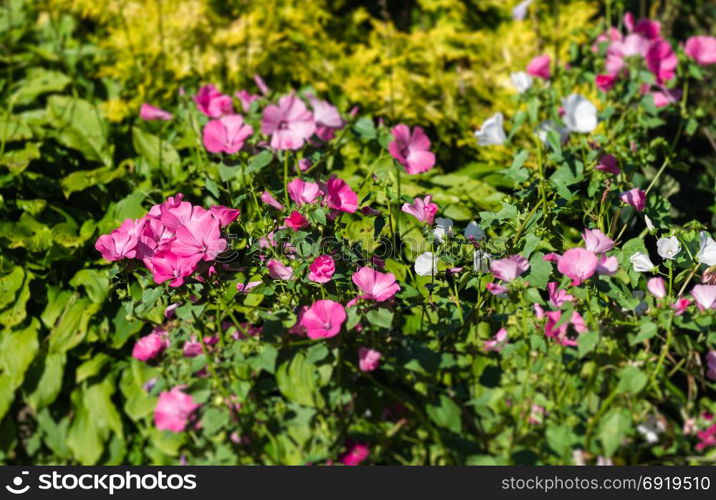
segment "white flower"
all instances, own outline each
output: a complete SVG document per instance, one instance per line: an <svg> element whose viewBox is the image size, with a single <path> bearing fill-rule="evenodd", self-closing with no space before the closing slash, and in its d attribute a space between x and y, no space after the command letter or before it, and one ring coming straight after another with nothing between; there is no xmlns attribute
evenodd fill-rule
<svg viewBox="0 0 716 500"><path fill-rule="evenodd" d="M639 272L644 272L651 271L655 266L650 260L648 254L641 252L636 252L629 258L632 264L634 269Z"/></svg>
<svg viewBox="0 0 716 500"><path fill-rule="evenodd" d="M700 234L700 247L695 259L700 263L710 266L716 265L716 243L707 232L702 231Z"/></svg>
<svg viewBox="0 0 716 500"><path fill-rule="evenodd" d="M651 232L655 231L655 227L652 222L650 218L646 215L644 215L645 223L647 228L649 232Z"/></svg>
<svg viewBox="0 0 716 500"><path fill-rule="evenodd" d="M452 227L454 224L453 219L439 217L435 219L436 226L434 231L434 235L437 242L442 243L446 237L452 236Z"/></svg>
<svg viewBox="0 0 716 500"><path fill-rule="evenodd" d="M531 87L533 83L533 78L527 73L523 71L518 72L514 72L510 74L510 78L513 86L519 93L523 93Z"/></svg>
<svg viewBox="0 0 716 500"><path fill-rule="evenodd" d="M637 426L637 430L645 439L648 443L653 444L659 442L659 434L663 433L665 429L664 424L660 420L653 416L651 416L648 420Z"/></svg>
<svg viewBox="0 0 716 500"><path fill-rule="evenodd" d="M474 221L471 221L466 227L464 231L464 236L468 239L473 238L477 240L484 238L485 236L484 230Z"/></svg>
<svg viewBox="0 0 716 500"><path fill-rule="evenodd" d="M427 276L434 275L437 270L437 257L434 256L432 252L424 252L423 254L419 255L416 259L414 266L415 272L420 276Z"/></svg>
<svg viewBox="0 0 716 500"><path fill-rule="evenodd" d="M513 8L512 12L512 16L513 20L518 20L520 21L525 19L528 11L529 6L532 4L533 0L524 0L515 7Z"/></svg>
<svg viewBox="0 0 716 500"><path fill-rule="evenodd" d="M569 130L573 132L588 133L594 130L597 125L597 110L593 103L583 96L579 94L571 94L566 98L562 99L562 104L565 112L563 119L565 124Z"/></svg>
<svg viewBox="0 0 716 500"><path fill-rule="evenodd" d="M479 250L475 250L473 258L474 270L477 272L486 273L490 271L490 255L486 252Z"/></svg>
<svg viewBox="0 0 716 500"><path fill-rule="evenodd" d="M478 145L482 146L493 145L502 145L506 140L506 136L503 127L503 117L502 113L498 112L484 122L480 130L475 132L474 135L477 140Z"/></svg>
<svg viewBox="0 0 716 500"><path fill-rule="evenodd" d="M568 130L565 128L558 125L552 120L548 120L539 124L536 129L536 133L538 137L544 144L548 144L547 139L548 133L551 131L555 131L558 133L560 142L564 142L568 136Z"/></svg>
<svg viewBox="0 0 716 500"><path fill-rule="evenodd" d="M680 252L681 248L679 240L674 236L668 238L660 238L657 242L657 253L664 259L673 259Z"/></svg>

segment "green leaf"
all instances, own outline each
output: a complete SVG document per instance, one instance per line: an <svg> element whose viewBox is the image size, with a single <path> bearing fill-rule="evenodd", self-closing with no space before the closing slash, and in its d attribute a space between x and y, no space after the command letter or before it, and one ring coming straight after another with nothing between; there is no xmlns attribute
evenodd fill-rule
<svg viewBox="0 0 716 500"><path fill-rule="evenodd" d="M88 325L89 321L100 308L99 304L93 302L87 298L79 298L76 294L70 298L64 310L56 325L51 331L48 340L49 342L48 347L50 352L61 353L65 352L74 347L81 342L87 333Z"/></svg>
<svg viewBox="0 0 716 500"><path fill-rule="evenodd" d="M445 395L440 395L439 400L439 404L436 405L430 404L426 406L426 411L429 417L439 426L459 434L462 430L462 425L460 408L454 401Z"/></svg>
<svg viewBox="0 0 716 500"><path fill-rule="evenodd" d="M145 131L139 127L136 126L132 128L132 141L134 148L141 157L144 158L152 169L161 171L174 182L180 182L186 179L188 174L186 170L181 168L181 161L178 152L169 142L162 139Z"/></svg>
<svg viewBox="0 0 716 500"><path fill-rule="evenodd" d="M0 420L5 415L13 400L15 391L23 382L27 370L37 354L39 346L38 335L39 322L34 318L29 326L21 330L4 330L0 335Z"/></svg>
<svg viewBox="0 0 716 500"><path fill-rule="evenodd" d="M252 158L249 163L246 169L246 174L253 174L257 173L265 167L270 164L273 159L273 154L269 150L265 150L260 153Z"/></svg>
<svg viewBox="0 0 716 500"><path fill-rule="evenodd" d="M594 350L599 340L599 333L595 331L586 331L588 332L581 333L578 338L578 345L579 357L581 358L585 356Z"/></svg>
<svg viewBox="0 0 716 500"><path fill-rule="evenodd" d="M70 83L71 79L65 74L55 71L45 69L41 67L33 67L28 69L27 74L18 90L13 94L10 100L15 102L16 105L32 104L36 99L40 95L48 93L60 92Z"/></svg>
<svg viewBox="0 0 716 500"><path fill-rule="evenodd" d="M619 382L617 388L617 393L636 394L646 385L648 379L647 375L638 368L634 366L628 366L621 369L618 374L619 378Z"/></svg>
<svg viewBox="0 0 716 500"><path fill-rule="evenodd" d="M52 122L53 127L57 134L58 141L67 147L80 151L89 160L102 162L106 166L112 165L112 156L107 140L108 127L99 108L88 101L80 99L57 95L53 95L48 100L48 114Z"/></svg>
<svg viewBox="0 0 716 500"><path fill-rule="evenodd" d="M525 182L529 177L529 171L523 166L529 154L527 150L520 150L514 158L511 166L507 169L499 171L512 180L517 184Z"/></svg>
<svg viewBox="0 0 716 500"><path fill-rule="evenodd" d="M318 379L318 373L315 366L307 361L305 354L299 351L292 359L281 364L276 372L276 380L280 392L289 400L302 405L312 407L323 407L323 400L319 392Z"/></svg>
<svg viewBox="0 0 716 500"><path fill-rule="evenodd" d="M530 264L530 271L526 278L530 283L530 285L539 288L544 288L546 287L552 272L552 263L543 260L544 253L540 252L535 252L529 260Z"/></svg>
<svg viewBox="0 0 716 500"><path fill-rule="evenodd" d="M646 318L640 325L639 331L636 336L631 336L629 342L632 346L649 339L655 336L658 332L658 324L653 322L650 318Z"/></svg>
<svg viewBox="0 0 716 500"><path fill-rule="evenodd" d="M373 119L367 116L362 116L364 117L359 118L354 125L354 129L362 138L367 139L374 139L377 135Z"/></svg>
<svg viewBox="0 0 716 500"><path fill-rule="evenodd" d="M126 172L124 168L120 167L102 167L92 170L83 170L74 172L63 178L60 182L65 198L69 197L72 193L82 191L90 187L107 184L116 179L123 176Z"/></svg>
<svg viewBox="0 0 716 500"><path fill-rule="evenodd" d="M213 436L229 424L230 416L226 407L220 409L216 408L210 408L205 411L201 420L202 430L209 437Z"/></svg>
<svg viewBox="0 0 716 500"><path fill-rule="evenodd" d="M602 444L605 457L611 457L620 445L623 439L630 430L631 420L628 410L624 409L613 409L602 418L598 433L599 438Z"/></svg>
<svg viewBox="0 0 716 500"><path fill-rule="evenodd" d="M26 274L22 285L19 291L15 293L14 301L0 312L0 324L6 327L12 327L21 323L27 316L26 304L30 297L30 289L29 284L32 279L32 274Z"/></svg>
<svg viewBox="0 0 716 500"><path fill-rule="evenodd" d="M15 115L6 115L3 112L0 118L0 143L6 143L31 139L33 133L22 117Z"/></svg>
<svg viewBox="0 0 716 500"><path fill-rule="evenodd" d="M204 185L208 192L209 191L217 200L220 197L217 185L214 181L207 177L204 181Z"/></svg>
<svg viewBox="0 0 716 500"><path fill-rule="evenodd" d="M37 367L36 380L31 392L26 396L27 401L36 411L49 405L54 402L61 390L66 359L65 353L47 353L40 359Z"/></svg>
<svg viewBox="0 0 716 500"><path fill-rule="evenodd" d="M366 315L367 320L373 325L380 328L391 329L393 320L394 313L387 309L381 308L379 309L373 309L369 311Z"/></svg>
<svg viewBox="0 0 716 500"><path fill-rule="evenodd" d="M40 144L35 142L28 142L24 144L23 149L18 149L6 152L0 157L0 165L7 167L12 175L17 175L24 171L32 161L40 158Z"/></svg>
<svg viewBox="0 0 716 500"><path fill-rule="evenodd" d="M109 282L106 271L95 269L82 269L76 273L69 283L72 286L76 288L81 286L85 288L88 297L94 302L100 304L106 300L109 292Z"/></svg>
<svg viewBox="0 0 716 500"><path fill-rule="evenodd" d="M574 436L569 426L563 424L559 425L551 424L547 428L545 434L548 446L553 450L561 457L567 456L574 441Z"/></svg>
<svg viewBox="0 0 716 500"><path fill-rule="evenodd" d="M100 353L81 364L77 369L75 375L75 382L78 384L91 377L98 375L106 364L111 362L112 358L106 353Z"/></svg>
<svg viewBox="0 0 716 500"><path fill-rule="evenodd" d="M25 273L22 267L18 266L14 266L10 272L0 277L0 311L15 301L18 292L22 286L25 278Z"/></svg>

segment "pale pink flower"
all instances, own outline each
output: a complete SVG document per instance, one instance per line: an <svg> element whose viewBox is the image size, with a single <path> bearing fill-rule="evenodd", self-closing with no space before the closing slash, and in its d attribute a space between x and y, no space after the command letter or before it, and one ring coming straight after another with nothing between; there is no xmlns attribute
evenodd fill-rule
<svg viewBox="0 0 716 500"><path fill-rule="evenodd" d="M549 55L540 55L535 57L531 60L527 66L526 70L529 75L547 80L551 77L551 72L550 67L551 63L551 59Z"/></svg>
<svg viewBox="0 0 716 500"><path fill-rule="evenodd" d="M239 292L243 293L247 293L252 289L262 284L262 281L255 281L251 282L246 283L248 284L241 283L237 283L236 287Z"/></svg>
<svg viewBox="0 0 716 500"><path fill-rule="evenodd" d="M279 280L288 280L292 278L293 274L293 269L283 264L279 261L275 259L271 259L267 264L267 268L269 272L269 276L274 279Z"/></svg>
<svg viewBox="0 0 716 500"><path fill-rule="evenodd" d="M501 351L507 343L508 339L508 331L504 328L500 328L496 333L492 339L487 340L483 342L483 349L487 352L501 352Z"/></svg>
<svg viewBox="0 0 716 500"><path fill-rule="evenodd" d="M364 372L368 372L373 371L379 367L380 361L382 355L379 351L365 347L360 347L358 352L359 356L359 366L360 370Z"/></svg>
<svg viewBox="0 0 716 500"><path fill-rule="evenodd" d="M622 171L620 169L617 165L617 161L614 155L606 154L601 156L598 164L595 168L602 171L617 175Z"/></svg>
<svg viewBox="0 0 716 500"><path fill-rule="evenodd" d="M270 93L270 89L260 75L256 74L253 77L254 81L256 85L264 96L266 96Z"/></svg>
<svg viewBox="0 0 716 500"><path fill-rule="evenodd" d="M292 94L281 98L278 105L268 105L263 112L261 131L267 135L271 135L270 147L280 150L296 150L302 147L315 131L316 127L313 115L301 100Z"/></svg>
<svg viewBox="0 0 716 500"><path fill-rule="evenodd" d="M313 96L309 95L308 98L313 110L316 126L316 134L322 141L328 141L334 138L335 131L342 129L345 123L341 117L338 109L326 101L318 99Z"/></svg>
<svg viewBox="0 0 716 500"><path fill-rule="evenodd" d="M710 309L716 309L716 285L708 285L698 284L700 285L695 285L691 292L691 296L695 299L698 308L702 311Z"/></svg>
<svg viewBox="0 0 716 500"><path fill-rule="evenodd" d="M543 261L547 262L558 263L562 256L560 254L553 252L551 252L543 256Z"/></svg>
<svg viewBox="0 0 716 500"><path fill-rule="evenodd" d="M422 128L416 126L411 134L409 126L400 123L391 130L394 140L388 144L388 149L390 153L405 169L408 174L417 174L425 172L433 168L435 164L435 156L430 150L430 140L424 133Z"/></svg>
<svg viewBox="0 0 716 500"><path fill-rule="evenodd" d="M382 302L391 298L400 290L400 286L396 282L395 276L391 273L382 273L374 270L368 267L363 267L352 275L352 280L357 287L363 292L362 298Z"/></svg>
<svg viewBox="0 0 716 500"><path fill-rule="evenodd" d="M252 94L245 90L240 90L235 93L236 96L240 101L244 112L249 112L251 105L254 101L260 100L261 96L256 94Z"/></svg>
<svg viewBox="0 0 716 500"><path fill-rule="evenodd" d="M350 448L350 450L345 453L340 457L339 461L347 466L357 466L366 459L369 455L369 448L363 444L357 443Z"/></svg>
<svg viewBox="0 0 716 500"><path fill-rule="evenodd" d="M545 413L546 413L544 407L536 404L531 404L530 414L528 418L528 424L533 425L542 425L543 421Z"/></svg>
<svg viewBox="0 0 716 500"><path fill-rule="evenodd" d="M544 313L547 319L544 332L547 337L553 338L559 343L566 346L577 346L577 341L567 336L568 329L570 325L578 333L582 333L588 330L581 315L574 310L570 320L557 327L556 326L561 317L561 311L549 311Z"/></svg>
<svg viewBox="0 0 716 500"><path fill-rule="evenodd" d="M596 273L604 275L611 275L615 274L618 268L618 260L615 256L608 257L604 255L600 255L596 267Z"/></svg>
<svg viewBox="0 0 716 500"><path fill-rule="evenodd" d="M147 361L154 358L163 352L168 347L168 343L165 332L161 330L157 331L156 329L149 334L137 340L133 348L132 357L141 361Z"/></svg>
<svg viewBox="0 0 716 500"><path fill-rule="evenodd" d="M621 201L632 206L639 212L643 211L646 205L646 193L638 188L634 188L634 189L621 193L620 198Z"/></svg>
<svg viewBox="0 0 716 500"><path fill-rule="evenodd" d="M659 86L660 90L648 90L648 87L645 87L648 94L652 96L654 103L655 107L662 108L667 106L678 102L682 95L681 89L667 89L664 87L660 87Z"/></svg>
<svg viewBox="0 0 716 500"><path fill-rule="evenodd" d="M266 204L278 210L284 210L285 207L272 196L272 194L267 191L264 191L261 196L261 201Z"/></svg>
<svg viewBox="0 0 716 500"><path fill-rule="evenodd" d="M287 184L289 196L298 206L315 203L318 198L322 195L319 185L316 183L303 181L301 178L296 178Z"/></svg>
<svg viewBox="0 0 716 500"><path fill-rule="evenodd" d="M180 303L175 302L167 306L164 311L164 316L166 319L170 319L174 317L176 309L179 307Z"/></svg>
<svg viewBox="0 0 716 500"><path fill-rule="evenodd" d="M350 187L346 182L339 178L332 176L326 184L326 198L327 206L332 209L348 213L354 213L358 207L358 195Z"/></svg>
<svg viewBox="0 0 716 500"><path fill-rule="evenodd" d="M598 229L585 229L582 235L587 250L596 254L602 254L611 250L614 246L614 242L601 231Z"/></svg>
<svg viewBox="0 0 716 500"><path fill-rule="evenodd" d="M500 298L507 298L507 294L509 290L508 288L502 285L492 282L486 284L487 290L492 294Z"/></svg>
<svg viewBox="0 0 716 500"><path fill-rule="evenodd" d="M318 300L305 311L301 318L300 323L305 330L308 337L312 339L329 338L336 336L340 331L343 324L346 318L346 313L344 308L340 303L330 300Z"/></svg>
<svg viewBox="0 0 716 500"><path fill-rule="evenodd" d="M685 298L680 298L670 307L675 310L675 315L678 316L683 314L691 304L691 299Z"/></svg>
<svg viewBox="0 0 716 500"><path fill-rule="evenodd" d="M211 118L218 118L224 115L228 115L233 113L233 105L231 97L223 94L213 85L209 84L199 89L198 93L194 96L194 100L199 111Z"/></svg>
<svg viewBox="0 0 716 500"><path fill-rule="evenodd" d="M156 428L160 430L167 430L176 433L184 431L188 422L192 415L201 405L196 404L191 396L183 392L179 386L172 389L161 393L154 411L154 420Z"/></svg>
<svg viewBox="0 0 716 500"><path fill-rule="evenodd" d="M203 143L206 149L212 153L220 153L233 154L238 152L242 147L246 139L254 132L251 126L244 123L242 115L228 115L217 119L209 121L205 126L203 130Z"/></svg>
<svg viewBox="0 0 716 500"><path fill-rule="evenodd" d="M304 215L297 211L293 211L289 216L284 219L285 225L295 232L299 230L309 226L309 222Z"/></svg>
<svg viewBox="0 0 716 500"><path fill-rule="evenodd" d="M530 266L526 258L519 255L513 255L503 259L492 261L490 268L495 277L504 281L509 282L513 280L528 270Z"/></svg>
<svg viewBox="0 0 716 500"><path fill-rule="evenodd" d="M213 217L219 222L221 228L227 227L233 222L240 216L240 210L230 208L220 205L210 207L210 212Z"/></svg>
<svg viewBox="0 0 716 500"><path fill-rule="evenodd" d="M326 283L330 281L335 271L335 263L332 257L328 255L321 255L316 258L309 267L310 272L308 278L310 280L317 283Z"/></svg>
<svg viewBox="0 0 716 500"><path fill-rule="evenodd" d="M143 103L140 109L140 113L139 115L142 120L152 121L153 120L160 120L167 121L173 118L172 114L168 112L157 107L155 107L147 103Z"/></svg>
<svg viewBox="0 0 716 500"><path fill-rule="evenodd" d="M432 202L432 195L426 195L423 199L415 198L412 204L404 203L401 209L402 211L415 217L420 222L432 225L438 209L438 206Z"/></svg>
<svg viewBox="0 0 716 500"><path fill-rule="evenodd" d="M647 281L647 288L650 293L656 297L660 299L664 298L666 296L666 292L665 281L660 277L653 277Z"/></svg>
<svg viewBox="0 0 716 500"><path fill-rule="evenodd" d="M562 304L566 302L571 302L574 300L574 296L573 296L563 289L559 289L559 283L555 282L548 282L547 287L550 303L557 308L561 308Z"/></svg>
<svg viewBox="0 0 716 500"><path fill-rule="evenodd" d="M686 55L695 61L698 65L707 65L716 64L716 37L701 35L703 36L691 36L686 42L684 51Z"/></svg>
<svg viewBox="0 0 716 500"><path fill-rule="evenodd" d="M227 249L227 241L221 237L220 226L219 221L212 216L210 212L204 210L204 213L192 218L187 222L176 229L176 238L171 245L171 251L182 257L188 258L198 256L205 261L209 261L213 260L222 252Z"/></svg>
<svg viewBox="0 0 716 500"><path fill-rule="evenodd" d="M591 251L581 248L572 248L565 252L559 261L558 266L558 270L563 274L571 278L573 286L577 286L592 276L596 270L598 260L596 255Z"/></svg>

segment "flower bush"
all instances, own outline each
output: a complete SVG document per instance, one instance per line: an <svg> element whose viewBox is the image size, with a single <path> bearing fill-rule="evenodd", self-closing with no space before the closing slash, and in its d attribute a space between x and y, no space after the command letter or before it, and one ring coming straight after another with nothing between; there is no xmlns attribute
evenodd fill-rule
<svg viewBox="0 0 716 500"><path fill-rule="evenodd" d="M280 76L188 86L176 99L142 101L131 121L111 126L92 97L93 83L80 79L89 60L65 61L70 77L56 69L22 70L9 92L10 109L2 123L2 246L0 285L0 386L0 452L7 463L156 464L691 464L712 462L716 448L716 399L716 243L708 206L690 207L678 200L675 176L689 168L704 191L714 194L684 145L712 126L697 96L714 70L715 39L703 33L673 41L657 19L635 19L628 11L614 26L602 25L589 34L590 43L537 51L504 68L499 77L513 83L511 93L484 111L485 121L472 123L467 105L454 126L471 139L446 157L469 159L455 164L442 159L445 142L432 116L367 112L321 86L287 86ZM33 10L18 6L10 36L53 47L56 35L21 20ZM512 16L524 17L533 9L527 1ZM63 29L74 32L69 16Z"/></svg>

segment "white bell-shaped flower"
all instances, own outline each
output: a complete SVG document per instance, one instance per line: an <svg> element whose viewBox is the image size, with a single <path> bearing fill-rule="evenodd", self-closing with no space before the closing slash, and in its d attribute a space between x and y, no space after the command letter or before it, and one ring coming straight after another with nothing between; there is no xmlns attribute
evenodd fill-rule
<svg viewBox="0 0 716 500"><path fill-rule="evenodd" d="M503 123L504 119L502 113L498 112L486 120L483 124L480 130L475 132L474 135L477 140L478 145L482 146L493 145L502 145L506 140L506 135L503 128Z"/></svg>

